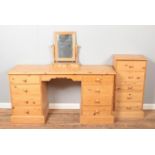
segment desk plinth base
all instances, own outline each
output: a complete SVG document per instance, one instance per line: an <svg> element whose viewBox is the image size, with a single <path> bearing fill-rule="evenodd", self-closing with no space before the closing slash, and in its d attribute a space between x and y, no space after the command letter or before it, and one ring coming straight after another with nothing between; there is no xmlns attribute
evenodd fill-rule
<svg viewBox="0 0 155 155"><path fill-rule="evenodd" d="M144 118L144 114L143 110L139 110L141 111L128 111L130 112L124 111L116 111L115 114L116 119L143 119Z"/></svg>
<svg viewBox="0 0 155 155"><path fill-rule="evenodd" d="M44 116L11 116L11 122L17 124L44 124L46 120L46 117Z"/></svg>
<svg viewBox="0 0 155 155"><path fill-rule="evenodd" d="M109 124L113 124L114 122L114 116L112 115L108 115L110 116L101 116L97 117L87 116L80 116L80 124L87 125L100 125Z"/></svg>

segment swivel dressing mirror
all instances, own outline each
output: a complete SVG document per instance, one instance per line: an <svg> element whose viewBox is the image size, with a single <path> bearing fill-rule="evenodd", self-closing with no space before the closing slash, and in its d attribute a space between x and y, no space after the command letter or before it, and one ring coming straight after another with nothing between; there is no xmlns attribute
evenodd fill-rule
<svg viewBox="0 0 155 155"><path fill-rule="evenodd" d="M55 62L75 62L76 60L76 33L74 32L55 32Z"/></svg>

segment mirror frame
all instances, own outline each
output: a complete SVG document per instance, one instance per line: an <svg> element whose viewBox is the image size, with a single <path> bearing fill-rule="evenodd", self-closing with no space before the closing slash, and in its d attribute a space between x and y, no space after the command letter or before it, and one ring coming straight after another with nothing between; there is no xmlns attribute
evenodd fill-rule
<svg viewBox="0 0 155 155"><path fill-rule="evenodd" d="M76 60L76 32L55 32L54 35L55 49L55 55L54 53L55 61L58 62L75 62ZM63 57L65 58L60 58L59 55L58 50L59 46L58 48L58 43L57 39L58 35L72 35L72 57L71 58L67 58Z"/></svg>

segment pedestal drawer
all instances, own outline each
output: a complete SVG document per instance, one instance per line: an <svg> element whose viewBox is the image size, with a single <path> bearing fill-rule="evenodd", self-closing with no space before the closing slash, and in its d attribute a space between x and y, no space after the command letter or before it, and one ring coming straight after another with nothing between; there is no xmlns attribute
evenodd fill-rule
<svg viewBox="0 0 155 155"><path fill-rule="evenodd" d="M82 109L82 114L85 115L99 116L100 115L111 114L112 112L112 107L110 106L83 106Z"/></svg>
<svg viewBox="0 0 155 155"><path fill-rule="evenodd" d="M41 105L42 101L41 103L41 96L26 96L21 98L20 96L14 97L13 95L12 98L12 102L13 106L36 106Z"/></svg>
<svg viewBox="0 0 155 155"><path fill-rule="evenodd" d="M13 106L12 113L14 115L28 115L26 116L33 115L42 115L43 113L41 108L39 107L31 107L33 106L29 107L21 107L15 106L14 108Z"/></svg>
<svg viewBox="0 0 155 155"><path fill-rule="evenodd" d="M11 85L11 92L13 97L18 98L18 97L26 99L24 98L27 97L31 97L29 96L33 97L35 96L37 97L41 96L41 86L39 85Z"/></svg>
<svg viewBox="0 0 155 155"><path fill-rule="evenodd" d="M10 75L9 79L10 77L10 82L14 84L39 84L40 82L40 77L36 75Z"/></svg>

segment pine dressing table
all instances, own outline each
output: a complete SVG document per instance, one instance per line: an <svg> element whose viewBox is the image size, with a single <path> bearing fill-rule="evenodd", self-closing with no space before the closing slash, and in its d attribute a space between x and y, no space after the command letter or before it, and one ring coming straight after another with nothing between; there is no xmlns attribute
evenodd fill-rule
<svg viewBox="0 0 155 155"><path fill-rule="evenodd" d="M105 124L114 122L113 109L114 80L115 72L112 66L95 66L80 65L78 62L78 51L79 47L76 42L76 32L56 32L54 35L54 40L53 51L54 63L50 65L19 65L12 69L9 73L10 87L12 108L12 112L11 121L14 123L31 123L36 124L41 123L45 123L47 116L48 112L47 89L47 84L50 80L59 78L59 79L63 78L70 79L74 81L81 81L81 94L80 117L80 124Z"/></svg>

